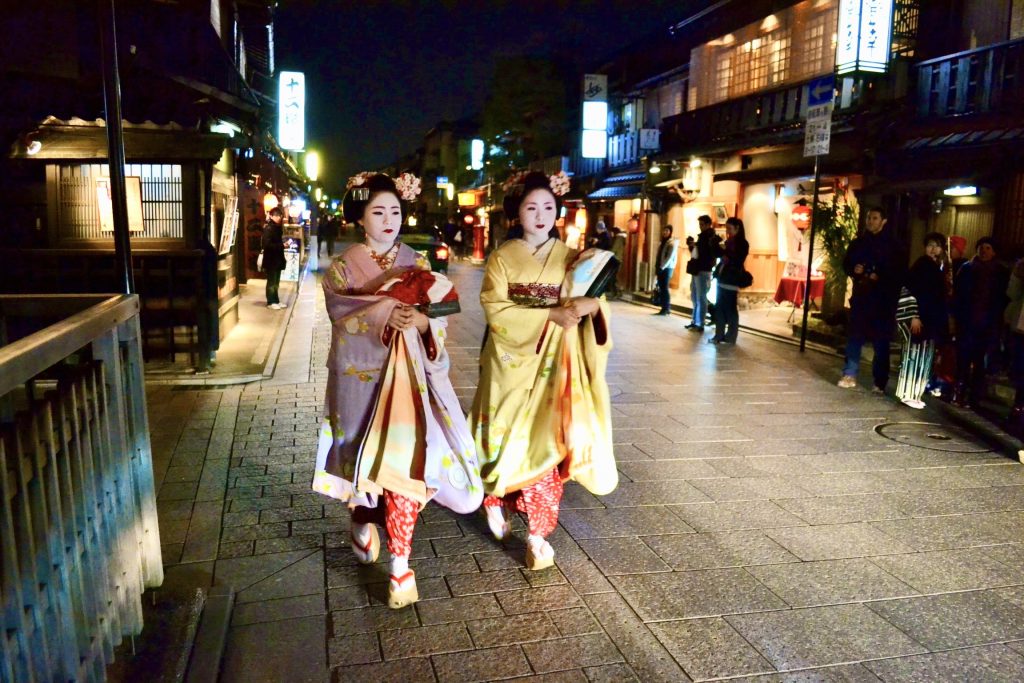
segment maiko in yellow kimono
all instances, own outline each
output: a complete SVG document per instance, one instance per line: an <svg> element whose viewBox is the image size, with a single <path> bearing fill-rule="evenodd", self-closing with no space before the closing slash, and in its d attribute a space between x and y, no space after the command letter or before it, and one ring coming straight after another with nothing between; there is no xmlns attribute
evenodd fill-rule
<svg viewBox="0 0 1024 683"><path fill-rule="evenodd" d="M618 483L612 444L609 393L604 374L611 345L608 326L610 318L607 303L600 300L600 312L584 318L578 326L565 330L548 319L549 307L558 305L562 282L578 253L555 239L544 262L533 255L533 248L521 239L507 241L488 258L480 297L488 323L488 336L482 353L480 381L470 416L486 493L499 497L519 491L545 478L557 467L562 480L574 479L594 494L603 495L611 492Z"/></svg>

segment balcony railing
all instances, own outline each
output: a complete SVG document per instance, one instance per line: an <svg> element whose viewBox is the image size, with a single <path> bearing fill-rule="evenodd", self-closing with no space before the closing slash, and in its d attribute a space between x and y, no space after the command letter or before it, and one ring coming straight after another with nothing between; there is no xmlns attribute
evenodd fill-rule
<svg viewBox="0 0 1024 683"><path fill-rule="evenodd" d="M924 118L937 118L985 113L1019 113L1024 100L1024 38L963 52L923 62L917 65L917 115Z"/></svg>
<svg viewBox="0 0 1024 683"><path fill-rule="evenodd" d="M144 588L160 586L163 578L140 342L139 299L137 295L0 295L0 360L0 568L0 625L0 679L18 681L105 680L105 670L123 636L140 634L143 624L141 597Z"/></svg>
<svg viewBox="0 0 1024 683"><path fill-rule="evenodd" d="M638 132L631 132L608 137L608 166L612 169L623 167L637 163L641 157Z"/></svg>
<svg viewBox="0 0 1024 683"><path fill-rule="evenodd" d="M806 115L807 82L752 94L748 96L689 111L664 119L662 126L662 148L671 150L698 145L703 146L736 138L749 138L753 135L781 130L801 125Z"/></svg>
<svg viewBox="0 0 1024 683"><path fill-rule="evenodd" d="M572 173L578 178L582 178L601 174L605 169L606 160L601 158L584 158L580 149L576 148L572 150L569 161L569 166Z"/></svg>

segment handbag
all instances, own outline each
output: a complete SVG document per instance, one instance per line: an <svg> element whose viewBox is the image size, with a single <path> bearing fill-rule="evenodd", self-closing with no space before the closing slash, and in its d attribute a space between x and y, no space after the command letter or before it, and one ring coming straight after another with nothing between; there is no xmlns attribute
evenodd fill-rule
<svg viewBox="0 0 1024 683"><path fill-rule="evenodd" d="M261 250L258 255L256 262L256 267L258 271L263 271L264 252Z"/></svg>
<svg viewBox="0 0 1024 683"><path fill-rule="evenodd" d="M699 265L697 259L692 258L687 261L686 267L686 273L690 275L695 275L700 272Z"/></svg>
<svg viewBox="0 0 1024 683"><path fill-rule="evenodd" d="M748 271L742 270L738 277L738 281L737 286L741 288L745 288L750 287L753 283L753 275Z"/></svg>

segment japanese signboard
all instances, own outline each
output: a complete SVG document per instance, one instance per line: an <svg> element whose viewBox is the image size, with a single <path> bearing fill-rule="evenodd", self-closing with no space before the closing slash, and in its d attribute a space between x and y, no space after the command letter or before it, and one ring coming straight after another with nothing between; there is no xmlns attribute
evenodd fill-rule
<svg viewBox="0 0 1024 683"><path fill-rule="evenodd" d="M830 75L815 80L807 85L807 100L808 104L805 125L804 156L825 155L829 153L830 143L831 120L833 108L834 88L834 77Z"/></svg>
<svg viewBox="0 0 1024 683"><path fill-rule="evenodd" d="M841 0L839 12L838 39L836 50L836 65L838 73L866 72L883 73L887 70L891 49L891 38L893 11L893 0Z"/></svg>
<svg viewBox="0 0 1024 683"><path fill-rule="evenodd" d="M279 78L279 102L278 141L282 149L289 150L302 150L304 146L305 81L303 72L281 71Z"/></svg>

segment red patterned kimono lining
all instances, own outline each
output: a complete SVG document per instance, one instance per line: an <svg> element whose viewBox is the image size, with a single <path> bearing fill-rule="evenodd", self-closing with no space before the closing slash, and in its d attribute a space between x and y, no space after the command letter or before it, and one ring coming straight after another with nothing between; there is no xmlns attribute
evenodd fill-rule
<svg viewBox="0 0 1024 683"><path fill-rule="evenodd" d="M550 307L558 304L561 289L560 285L554 284L524 283L514 283L508 285L508 296L515 304L531 307Z"/></svg>

